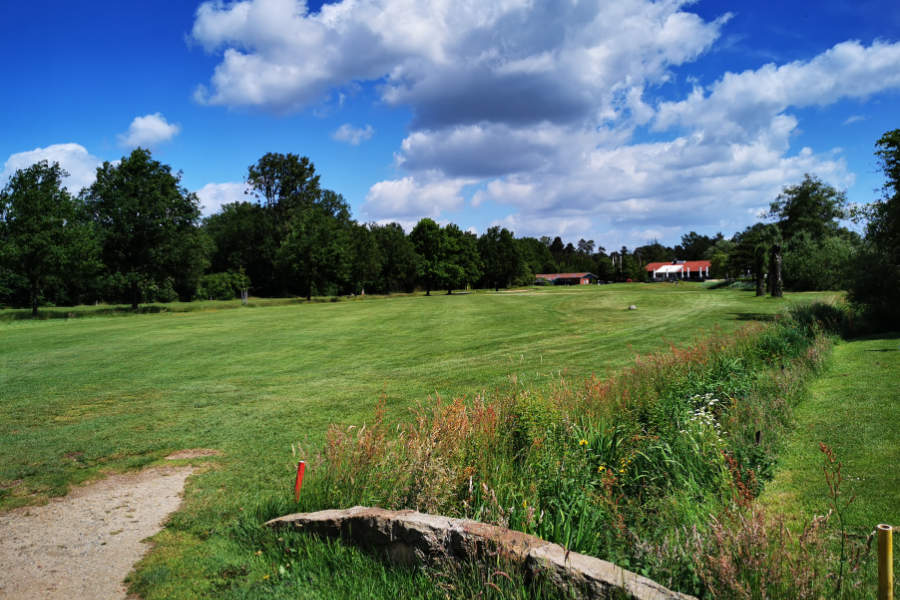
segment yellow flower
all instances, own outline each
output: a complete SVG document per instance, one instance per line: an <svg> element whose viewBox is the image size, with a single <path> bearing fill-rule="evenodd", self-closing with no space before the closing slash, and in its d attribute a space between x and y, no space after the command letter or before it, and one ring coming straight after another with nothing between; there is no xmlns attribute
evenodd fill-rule
<svg viewBox="0 0 900 600"><path fill-rule="evenodd" d="M523 500L523 504L522 502L523 508L527 508L527 500Z"/></svg>
<svg viewBox="0 0 900 600"><path fill-rule="evenodd" d="M579 445L582 446L586 446L588 445L588 441L586 439L582 439L579 441Z"/></svg>
<svg viewBox="0 0 900 600"><path fill-rule="evenodd" d="M621 469L620 468L619 473L624 473L625 471L625 469Z"/></svg>
<svg viewBox="0 0 900 600"><path fill-rule="evenodd" d="M263 579L266 580L270 578L269 574L265 574L264 576L263 574Z"/></svg>
<svg viewBox="0 0 900 600"><path fill-rule="evenodd" d="M602 473L605 469L605 467L604 465L600 465L599 467L598 465L597 471L598 473Z"/></svg>

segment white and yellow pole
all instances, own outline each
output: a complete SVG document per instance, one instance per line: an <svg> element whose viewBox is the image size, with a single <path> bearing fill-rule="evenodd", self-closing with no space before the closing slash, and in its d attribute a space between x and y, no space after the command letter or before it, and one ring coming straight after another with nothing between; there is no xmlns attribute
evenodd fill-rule
<svg viewBox="0 0 900 600"><path fill-rule="evenodd" d="M893 600L893 563L892 540L892 526L885 524L880 524L877 526L878 538L878 600Z"/></svg>

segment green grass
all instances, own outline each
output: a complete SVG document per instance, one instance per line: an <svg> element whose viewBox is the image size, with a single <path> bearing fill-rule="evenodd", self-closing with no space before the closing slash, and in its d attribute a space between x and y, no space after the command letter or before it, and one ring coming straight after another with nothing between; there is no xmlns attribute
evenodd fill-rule
<svg viewBox="0 0 900 600"><path fill-rule="evenodd" d="M717 328L728 333L748 320L766 320L786 303L734 290L707 291L699 285L634 284L533 290L521 293L415 296L334 303L270 305L233 310L235 303L205 303L180 309L199 311L30 321L11 319L0 327L0 509L30 503L66 493L68 486L110 470L143 467L180 448L211 447L224 451L213 467L190 481L183 510L176 515L136 580L149 597L188 597L213 593L229 563L247 550L233 530L240 517L273 497L288 497L292 482L291 443L303 442L308 449L318 447L330 422L358 424L370 419L379 398L396 414L436 393L446 398L508 387L511 380L534 389L550 388L565 373L571 381L594 374L602 377L630 363L636 354L660 349L667 343L682 345ZM817 299L822 294L802 294L788 298Z"/></svg>
<svg viewBox="0 0 900 600"><path fill-rule="evenodd" d="M809 399L796 408L797 429L786 448L775 478L766 488L762 501L784 513L806 519L815 514L824 514L830 508L828 490L823 473L823 455L819 448L820 441L831 447L840 462L845 480L840 488L844 499L855 496L846 513L848 530L855 536L865 536L879 523L887 523L900 528L900 392L900 335L846 341L835 347L827 372L812 384Z"/></svg>

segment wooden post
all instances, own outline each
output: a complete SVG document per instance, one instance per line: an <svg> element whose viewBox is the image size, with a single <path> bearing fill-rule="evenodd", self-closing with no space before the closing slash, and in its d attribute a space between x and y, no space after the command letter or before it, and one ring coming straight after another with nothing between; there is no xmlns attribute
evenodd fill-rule
<svg viewBox="0 0 900 600"><path fill-rule="evenodd" d="M893 600L893 573L892 538L892 526L885 524L881 524L877 525L878 539L878 600Z"/></svg>
<svg viewBox="0 0 900 600"><path fill-rule="evenodd" d="M765 296L765 283L764 274L765 256L766 250L762 245L758 245L755 249L754 256L754 265L756 288L756 296Z"/></svg>
<svg viewBox="0 0 900 600"><path fill-rule="evenodd" d="M781 246L777 243L771 247L771 259L769 272L769 276L771 280L770 285L770 292L772 297L783 297L783 285L781 272L782 262Z"/></svg>

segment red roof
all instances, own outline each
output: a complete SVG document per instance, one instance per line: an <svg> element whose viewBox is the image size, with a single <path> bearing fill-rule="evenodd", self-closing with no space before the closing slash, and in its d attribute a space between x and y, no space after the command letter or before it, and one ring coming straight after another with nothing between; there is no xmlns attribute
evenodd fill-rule
<svg viewBox="0 0 900 600"><path fill-rule="evenodd" d="M678 264L684 267L684 269L693 271L702 269L707 269L711 268L711 262L707 260L698 260L696 261L685 261L677 263L671 261L667 262L656 262L650 263L645 266L646 271L651 272L656 270L663 266Z"/></svg>
<svg viewBox="0 0 900 600"><path fill-rule="evenodd" d="M596 277L594 274L587 272L581 273L566 273L544 274L536 274L535 277L537 278L550 280L561 279L570 279L581 278L589 276Z"/></svg>

